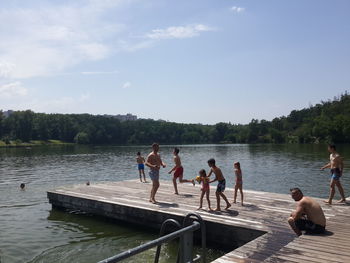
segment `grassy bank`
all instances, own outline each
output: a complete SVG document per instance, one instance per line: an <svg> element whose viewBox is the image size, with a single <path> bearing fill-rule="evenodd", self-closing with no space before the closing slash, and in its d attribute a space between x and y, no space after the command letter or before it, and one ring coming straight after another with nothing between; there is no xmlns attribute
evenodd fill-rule
<svg viewBox="0 0 350 263"><path fill-rule="evenodd" d="M23 142L19 140L12 141L12 140L6 142L1 140L0 141L0 147L28 147L41 146L60 145L68 145L73 143L68 143L63 141L57 140L46 140L48 141L40 140L32 140L28 142Z"/></svg>

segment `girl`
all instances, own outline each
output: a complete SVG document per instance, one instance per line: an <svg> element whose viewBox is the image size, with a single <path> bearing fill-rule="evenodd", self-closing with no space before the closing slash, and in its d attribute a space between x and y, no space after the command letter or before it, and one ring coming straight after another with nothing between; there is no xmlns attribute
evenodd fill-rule
<svg viewBox="0 0 350 263"><path fill-rule="evenodd" d="M236 178L236 180L234 192L234 199L233 203L236 203L237 193L238 189L240 190L241 198L241 204L243 207L243 194L242 187L243 183L242 178L242 172L240 167L240 163L239 162L235 162L234 165L234 170Z"/></svg>
<svg viewBox="0 0 350 263"><path fill-rule="evenodd" d="M199 175L198 182L202 184L201 190L200 205L198 209L196 210L202 209L203 200L204 194L206 194L206 198L208 203L208 207L209 211L212 211L210 204L210 198L209 200L210 190L209 183L209 179L206 174L206 171L203 169L199 171Z"/></svg>

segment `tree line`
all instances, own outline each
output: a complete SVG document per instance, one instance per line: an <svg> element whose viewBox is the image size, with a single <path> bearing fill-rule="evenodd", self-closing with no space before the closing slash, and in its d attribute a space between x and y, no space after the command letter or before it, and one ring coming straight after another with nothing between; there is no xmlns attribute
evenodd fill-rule
<svg viewBox="0 0 350 263"><path fill-rule="evenodd" d="M350 94L346 93L327 101L323 101L313 106L300 110L293 110L289 115L275 118L271 121L252 119L250 123L245 125L220 122L214 125L192 124L185 124L170 122L141 119L132 121L119 121L115 117L85 114L52 114L36 113L30 110L22 111L15 111L6 118L0 110L0 139L6 142L14 141L29 142L33 140L60 140L66 142L85 144L109 144L124 145L149 144L155 141L165 144L190 144L213 143L317 143L321 142L350 143Z"/></svg>

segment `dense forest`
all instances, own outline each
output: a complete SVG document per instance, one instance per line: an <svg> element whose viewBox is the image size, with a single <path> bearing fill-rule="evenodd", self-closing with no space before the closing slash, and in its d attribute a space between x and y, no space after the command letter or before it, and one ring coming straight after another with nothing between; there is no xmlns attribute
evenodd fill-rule
<svg viewBox="0 0 350 263"><path fill-rule="evenodd" d="M226 123L218 123L214 125L186 124L142 119L131 121L120 121L113 117L85 114L53 114L35 113L29 110L25 111L16 111L6 118L0 110L0 139L8 144L12 141L21 142L29 142L33 140L60 140L66 142L73 142L81 144L115 144L119 145L142 144L149 144L155 141L165 144L229 143L317 143L321 142L350 143L350 95L346 92L332 100L325 101L301 110L294 110L286 117L278 117L270 121L253 119L249 124L245 125Z"/></svg>

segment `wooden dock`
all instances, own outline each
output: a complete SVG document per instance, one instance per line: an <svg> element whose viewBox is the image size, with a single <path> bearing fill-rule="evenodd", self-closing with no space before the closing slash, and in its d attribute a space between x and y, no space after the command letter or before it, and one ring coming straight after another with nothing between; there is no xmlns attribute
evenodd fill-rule
<svg viewBox="0 0 350 263"><path fill-rule="evenodd" d="M327 219L327 233L323 235L304 235L298 238L290 229L287 220L290 213L295 207L295 202L289 195L245 190L245 205L235 204L227 211L219 212L196 211L199 203L200 185L182 184L178 186L180 195L175 195L171 181L162 181L156 197L158 204L153 204L148 201L151 187L151 183L141 183L137 180L101 183L86 185L76 185L68 187L64 187L48 192L49 201L54 207L58 207L79 210L98 215L156 228L160 228L161 223L166 219L173 218L182 222L182 218L187 214L194 211L200 214L206 223L209 243L233 250L215 260L216 263L242 262L312 262L316 263L341 262L350 262L350 204L336 204L329 206L317 199L321 204ZM216 207L215 188L211 187L211 194L212 208ZM233 198L233 189L227 189L225 193L231 202ZM205 209L207 204L204 198L203 203Z"/></svg>

